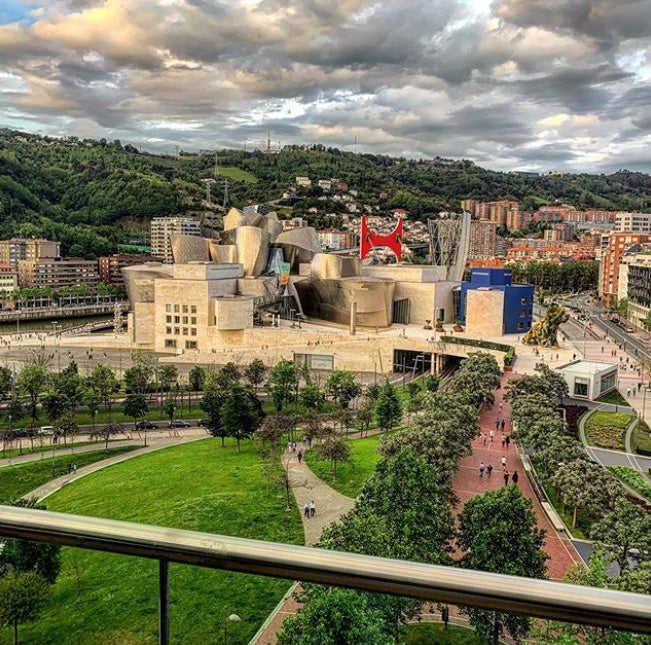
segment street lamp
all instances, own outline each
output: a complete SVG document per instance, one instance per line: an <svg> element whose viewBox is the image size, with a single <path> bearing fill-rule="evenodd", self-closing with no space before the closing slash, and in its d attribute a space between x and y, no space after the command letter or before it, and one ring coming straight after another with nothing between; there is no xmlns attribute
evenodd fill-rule
<svg viewBox="0 0 651 645"><path fill-rule="evenodd" d="M233 622L235 623L241 621L241 618L236 614L230 614L224 622L224 637L223 641L224 645L227 645L228 629L228 623Z"/></svg>

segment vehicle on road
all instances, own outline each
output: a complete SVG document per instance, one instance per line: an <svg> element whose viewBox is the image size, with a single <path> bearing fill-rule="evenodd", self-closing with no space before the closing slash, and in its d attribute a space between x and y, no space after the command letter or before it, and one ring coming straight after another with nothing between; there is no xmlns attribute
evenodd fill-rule
<svg viewBox="0 0 651 645"><path fill-rule="evenodd" d="M205 418L201 418L203 419L199 419L198 424L201 427L207 427L209 423L209 420Z"/></svg>
<svg viewBox="0 0 651 645"><path fill-rule="evenodd" d="M189 422L184 420L180 420L176 419L178 420L173 420L169 425L170 428L188 428L192 426L193 425Z"/></svg>
<svg viewBox="0 0 651 645"><path fill-rule="evenodd" d="M138 430L143 430L158 429L159 427L158 425L152 422L148 421L140 421L135 424L135 428Z"/></svg>

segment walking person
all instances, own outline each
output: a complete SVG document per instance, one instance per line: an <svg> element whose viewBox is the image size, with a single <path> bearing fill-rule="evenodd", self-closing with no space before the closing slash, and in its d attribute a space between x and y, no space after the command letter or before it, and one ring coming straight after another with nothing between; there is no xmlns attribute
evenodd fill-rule
<svg viewBox="0 0 651 645"><path fill-rule="evenodd" d="M503 455L501 459L501 463L503 470L506 470L506 466L507 462L506 457Z"/></svg>
<svg viewBox="0 0 651 645"><path fill-rule="evenodd" d="M304 517L309 519L310 515L310 504L308 503L307 502L304 506Z"/></svg>
<svg viewBox="0 0 651 645"><path fill-rule="evenodd" d="M508 435L506 435L506 447L508 450L510 443L510 434Z"/></svg>
<svg viewBox="0 0 651 645"><path fill-rule="evenodd" d="M299 464L301 464L303 456L302 450L301 452L300 449L297 455L298 460Z"/></svg>
<svg viewBox="0 0 651 645"><path fill-rule="evenodd" d="M500 423L501 431L503 432L505 428L505 421L503 418Z"/></svg>
<svg viewBox="0 0 651 645"><path fill-rule="evenodd" d="M503 435L501 439L501 442L503 449L506 445L506 436Z"/></svg>
<svg viewBox="0 0 651 645"><path fill-rule="evenodd" d="M491 429L489 433L489 440L490 444L492 444L494 439L494 431Z"/></svg>
<svg viewBox="0 0 651 645"><path fill-rule="evenodd" d="M499 419L496 419L495 424L495 429L498 430L499 430Z"/></svg>
<svg viewBox="0 0 651 645"><path fill-rule="evenodd" d="M310 507L310 517L315 517L316 511L315 503L312 499L309 505Z"/></svg>
<svg viewBox="0 0 651 645"><path fill-rule="evenodd" d="M485 465L483 461L479 464L478 469L480 479L481 478L483 478L484 473L485 469Z"/></svg>
<svg viewBox="0 0 651 645"><path fill-rule="evenodd" d="M508 486L509 480L509 472L505 470L503 474L504 484L506 486Z"/></svg>
<svg viewBox="0 0 651 645"><path fill-rule="evenodd" d="M511 482L517 486L519 480L519 476L517 471L514 471L511 477Z"/></svg>
<svg viewBox="0 0 651 645"><path fill-rule="evenodd" d="M486 468L487 476L490 477L491 477L493 469L493 468L492 464L488 464Z"/></svg>

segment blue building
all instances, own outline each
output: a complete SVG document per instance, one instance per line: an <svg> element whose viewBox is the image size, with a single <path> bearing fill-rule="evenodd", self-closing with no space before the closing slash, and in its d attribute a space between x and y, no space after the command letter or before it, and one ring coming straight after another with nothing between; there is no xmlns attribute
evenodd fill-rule
<svg viewBox="0 0 651 645"><path fill-rule="evenodd" d="M470 282L462 282L460 286L459 309L459 318L462 324L466 324L467 298L468 291L480 289L485 290L502 291L504 295L504 305L502 316L504 334L519 334L527 331L532 327L533 310L534 284L511 284L512 277L510 269L479 268L472 268Z"/></svg>

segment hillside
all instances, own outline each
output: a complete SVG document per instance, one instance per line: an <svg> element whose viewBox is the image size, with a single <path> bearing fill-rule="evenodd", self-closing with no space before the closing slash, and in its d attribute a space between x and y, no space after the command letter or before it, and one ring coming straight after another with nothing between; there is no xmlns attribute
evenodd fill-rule
<svg viewBox="0 0 651 645"><path fill-rule="evenodd" d="M0 129L0 237L40 235L61 241L64 254L92 257L115 250L127 231L146 231L150 217L206 209L204 179L214 176L215 153L194 154L184 153L177 157L150 154L116 141L69 138L61 140ZM380 193L387 192L386 208L404 207L420 218L442 210L458 210L460 200L469 197L486 200L519 199L524 210L533 210L537 205L561 202L584 208L639 210L651 209L651 176L623 171L610 175L549 175L537 177L484 170L469 161L396 159L381 155L356 154L320 146L290 146L275 154L229 150L218 151L218 167L224 169L211 189L215 203L223 202L224 180L228 179L229 203L236 206L278 199L300 174L315 179L337 178L359 192L360 198L376 204ZM333 205L307 200L297 211L304 211L307 204ZM310 197L319 197L319 189L312 190Z"/></svg>

